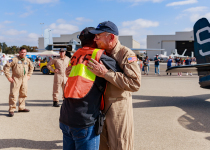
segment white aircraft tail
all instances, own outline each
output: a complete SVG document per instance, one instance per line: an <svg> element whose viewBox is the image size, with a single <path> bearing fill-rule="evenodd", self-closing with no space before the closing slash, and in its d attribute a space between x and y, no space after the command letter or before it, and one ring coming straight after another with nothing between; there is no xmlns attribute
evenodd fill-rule
<svg viewBox="0 0 210 150"><path fill-rule="evenodd" d="M177 53L177 49L175 49L175 54L174 55L176 56L180 54Z"/></svg>
<svg viewBox="0 0 210 150"><path fill-rule="evenodd" d="M187 49L185 49L182 55L183 57L185 53L186 53Z"/></svg>
<svg viewBox="0 0 210 150"><path fill-rule="evenodd" d="M191 57L194 57L194 52L191 52Z"/></svg>
<svg viewBox="0 0 210 150"><path fill-rule="evenodd" d="M163 55L167 56L167 50L166 52L165 50Z"/></svg>

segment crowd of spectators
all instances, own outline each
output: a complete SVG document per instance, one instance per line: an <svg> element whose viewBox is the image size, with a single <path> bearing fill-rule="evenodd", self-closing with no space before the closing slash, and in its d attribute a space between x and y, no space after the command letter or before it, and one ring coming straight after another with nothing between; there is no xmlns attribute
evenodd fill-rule
<svg viewBox="0 0 210 150"><path fill-rule="evenodd" d="M175 63L175 66L179 66L186 65L196 64L196 58L194 57L189 58L188 56L184 58L178 57L177 57L173 59L170 55L169 57L166 61L167 65L167 69L171 67L173 67L173 65L171 64ZM150 60L147 55L144 60L141 62L143 62L142 64L139 62L140 67L144 73L142 74L147 75L148 75L149 72ZM161 59L157 56L160 56L157 54L154 59L155 74L161 75L160 74L160 63ZM192 72L187 72L186 75L187 77L188 75L192 76ZM182 76L182 72L178 72L178 76ZM168 75L169 75L169 73L165 73ZM170 74L171 76L171 73Z"/></svg>

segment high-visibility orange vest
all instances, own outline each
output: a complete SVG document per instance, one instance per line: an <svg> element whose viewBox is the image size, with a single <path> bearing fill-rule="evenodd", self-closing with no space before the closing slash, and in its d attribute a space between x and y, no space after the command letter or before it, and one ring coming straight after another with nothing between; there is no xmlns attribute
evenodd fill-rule
<svg viewBox="0 0 210 150"><path fill-rule="evenodd" d="M88 47L84 47L82 48L77 50L72 57L69 65L72 66L72 69L70 73L64 90L64 94L65 98L82 98L86 96L91 89L96 78L96 75L89 70L87 69L87 65L88 61L92 58L99 62L99 60L104 51L104 50L99 49L95 49Z"/></svg>

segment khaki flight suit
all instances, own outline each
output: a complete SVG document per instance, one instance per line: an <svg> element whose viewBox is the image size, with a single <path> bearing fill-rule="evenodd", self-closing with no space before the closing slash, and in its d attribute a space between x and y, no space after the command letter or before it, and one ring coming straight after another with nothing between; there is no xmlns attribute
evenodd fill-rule
<svg viewBox="0 0 210 150"><path fill-rule="evenodd" d="M64 89L67 79L68 79L65 74L65 71L68 66L70 60L69 56L68 58L66 55L64 59L58 58L52 59L49 63L48 61L47 67L50 71L54 72L54 70L52 66L50 65L54 65L56 70L57 68L59 71L58 73L54 73L54 77L53 92L53 101L57 101L57 102L59 101L58 98L60 90L60 87L62 87L62 91L64 91ZM64 95L63 98L64 100Z"/></svg>
<svg viewBox="0 0 210 150"><path fill-rule="evenodd" d="M128 58L136 55L133 51L126 47L121 45L119 41L116 46L111 53L111 57L116 60L118 64L123 71L123 73L119 72L114 72L110 70L106 73L105 78L108 81L105 96L105 112L112 102L112 105L109 110L106 116L105 125L103 131L101 135L100 146L100 150L134 150L134 130L133 115L132 96L132 92L138 91L140 87L141 78L141 74L140 69L136 61L129 63Z"/></svg>
<svg viewBox="0 0 210 150"><path fill-rule="evenodd" d="M25 100L27 96L27 88L28 90L27 84L28 80L27 76L31 76L34 68L32 63L29 58L25 58L22 61L20 57L15 57L4 66L4 72L6 77L9 78L11 77L10 72L10 67L12 70L12 77L14 81L14 82L10 84L9 104L9 112L14 112L16 109L16 104L17 100L16 100L19 93L19 110L24 110L25 108Z"/></svg>

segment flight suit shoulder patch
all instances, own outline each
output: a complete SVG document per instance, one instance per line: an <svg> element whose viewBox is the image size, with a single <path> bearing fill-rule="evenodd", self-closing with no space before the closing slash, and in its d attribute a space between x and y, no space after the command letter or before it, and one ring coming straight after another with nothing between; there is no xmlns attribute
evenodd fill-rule
<svg viewBox="0 0 210 150"><path fill-rule="evenodd" d="M131 63L137 61L137 57L135 56L128 56L127 59L128 63Z"/></svg>
<svg viewBox="0 0 210 150"><path fill-rule="evenodd" d="M10 58L9 63L13 62L12 58L11 60Z"/></svg>

